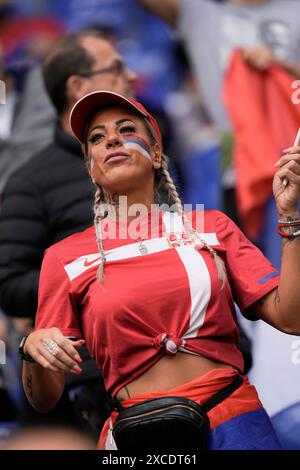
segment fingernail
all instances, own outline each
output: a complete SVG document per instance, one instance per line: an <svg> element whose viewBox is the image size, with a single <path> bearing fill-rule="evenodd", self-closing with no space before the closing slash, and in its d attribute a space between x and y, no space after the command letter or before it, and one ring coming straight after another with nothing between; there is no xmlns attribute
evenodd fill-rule
<svg viewBox="0 0 300 470"><path fill-rule="evenodd" d="M284 148L283 152L288 152L293 148L290 147L285 149Z"/></svg>
<svg viewBox="0 0 300 470"><path fill-rule="evenodd" d="M76 373L79 374L83 371L82 370L79 366L74 366L72 370Z"/></svg>
<svg viewBox="0 0 300 470"><path fill-rule="evenodd" d="M280 160L278 160L274 165L274 167L279 166Z"/></svg>
<svg viewBox="0 0 300 470"><path fill-rule="evenodd" d="M78 354L74 356L76 361L81 363L82 361L82 360L81 358Z"/></svg>

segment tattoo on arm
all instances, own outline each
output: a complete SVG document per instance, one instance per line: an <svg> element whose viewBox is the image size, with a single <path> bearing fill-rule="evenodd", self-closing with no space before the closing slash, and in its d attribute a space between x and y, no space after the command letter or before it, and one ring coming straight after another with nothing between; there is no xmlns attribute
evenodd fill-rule
<svg viewBox="0 0 300 470"><path fill-rule="evenodd" d="M26 384L28 393L31 399L32 398L33 398L32 381L32 376L33 375L29 374L26 380Z"/></svg>

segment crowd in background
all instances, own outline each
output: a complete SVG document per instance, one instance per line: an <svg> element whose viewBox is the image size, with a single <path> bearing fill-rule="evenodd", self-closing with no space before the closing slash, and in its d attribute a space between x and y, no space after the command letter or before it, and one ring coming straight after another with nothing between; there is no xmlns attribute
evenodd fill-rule
<svg viewBox="0 0 300 470"><path fill-rule="evenodd" d="M66 34L92 30L108 38L117 49L129 69L135 74L135 92L137 99L146 105L159 121L163 134L165 149L170 158L171 174L177 182L184 204L204 204L205 209L221 209L246 231L247 227L236 189L240 181L232 161L233 143L236 137L234 124L229 125L218 102L222 102L220 82L229 63L229 53L243 46L249 48L261 43L275 54L266 58L264 64L255 64L255 57L249 52L246 61L263 74L267 71L275 56L281 58L275 63L289 77L300 79L300 29L294 25L300 5L297 0L271 0L263 3L274 5L274 13L269 17L269 7L249 6L249 11L229 0L227 8L222 10L225 2L214 0L185 0L177 24L169 9L168 13L156 11L156 1L120 0L10 0L0 0L0 80L5 83L5 94L0 87L0 339L5 345L5 364L0 362L0 443L5 441L13 431L38 422L43 424L67 422L71 427L85 431L94 439L109 410L103 387L93 389L93 394L86 396L80 379L71 385L61 407L48 418L36 416L25 403L20 380L21 366L17 352L17 345L21 337L31 330L34 318L34 309L16 302L17 291L23 281L22 273L16 274L9 268L4 247L13 240L16 227L12 218L7 223L7 216L13 203L13 197L7 202L12 186L23 178L23 167L28 169L38 154L53 142L57 119L56 110L46 91L41 72L41 64L53 43ZM300 449L300 381L299 377L300 357L300 342L298 338L281 333L261 322L251 323L241 319L242 348L250 378L255 385L285 447ZM252 237L278 269L280 264L278 257L280 240L276 232L277 218L274 208L266 197L262 224ZM23 184L24 200L18 199L19 220L26 211L21 205L29 200ZM259 141L253 136L247 136L254 153L260 153ZM191 17L196 2L203 4L203 15ZM224 28L223 44L215 44L220 23ZM7 293L14 274L14 290L7 302ZM220 54L220 66L213 62ZM279 20L277 12L286 9ZM92 414L97 406L99 411L96 417ZM261 37L255 30L261 26ZM252 342L252 360L249 352ZM91 374L93 381L99 376ZM242 88L241 94L249 92ZM283 111L275 109L279 115Z"/></svg>

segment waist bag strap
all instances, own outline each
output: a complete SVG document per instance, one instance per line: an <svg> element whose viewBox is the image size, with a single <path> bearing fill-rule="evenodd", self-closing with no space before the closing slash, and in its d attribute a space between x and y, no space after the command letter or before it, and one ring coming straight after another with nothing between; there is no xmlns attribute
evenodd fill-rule
<svg viewBox="0 0 300 470"><path fill-rule="evenodd" d="M242 376L238 374L233 380L232 382L222 389L220 390L214 395L205 402L206 403L201 404L202 408L207 412L211 410L211 409L219 404L223 401L242 385L243 381L243 377Z"/></svg>
<svg viewBox="0 0 300 470"><path fill-rule="evenodd" d="M200 405L202 409L206 412L210 411L214 407L220 403L233 393L237 389L240 387L243 382L243 377L238 374L233 380L233 381L210 398L204 403ZM118 413L119 412L127 410L127 411L132 412L133 407L125 408L121 405L121 401L117 399L112 399L112 409L117 409ZM188 401L184 398L176 397L163 397L151 400L150 401L151 403L155 403L158 399L163 404L167 405L171 399L177 399L177 402L181 400ZM139 409L145 403L149 405L149 401L144 401L133 406L136 408L138 405ZM187 400L194 403L192 400Z"/></svg>

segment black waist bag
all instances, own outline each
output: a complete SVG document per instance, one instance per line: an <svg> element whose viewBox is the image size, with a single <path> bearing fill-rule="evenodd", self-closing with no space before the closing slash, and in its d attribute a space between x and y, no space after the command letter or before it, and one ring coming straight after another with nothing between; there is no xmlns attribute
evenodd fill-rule
<svg viewBox="0 0 300 470"><path fill-rule="evenodd" d="M231 383L219 391L203 404L201 405L192 400L180 397L172 396L159 398L142 402L127 408L123 408L120 404L117 407L119 413L112 431L115 442L119 451L132 452L160 451L199 450L207 449L208 445L209 423L207 412L225 399L232 393L242 384L243 380L241 376L237 375Z"/></svg>

